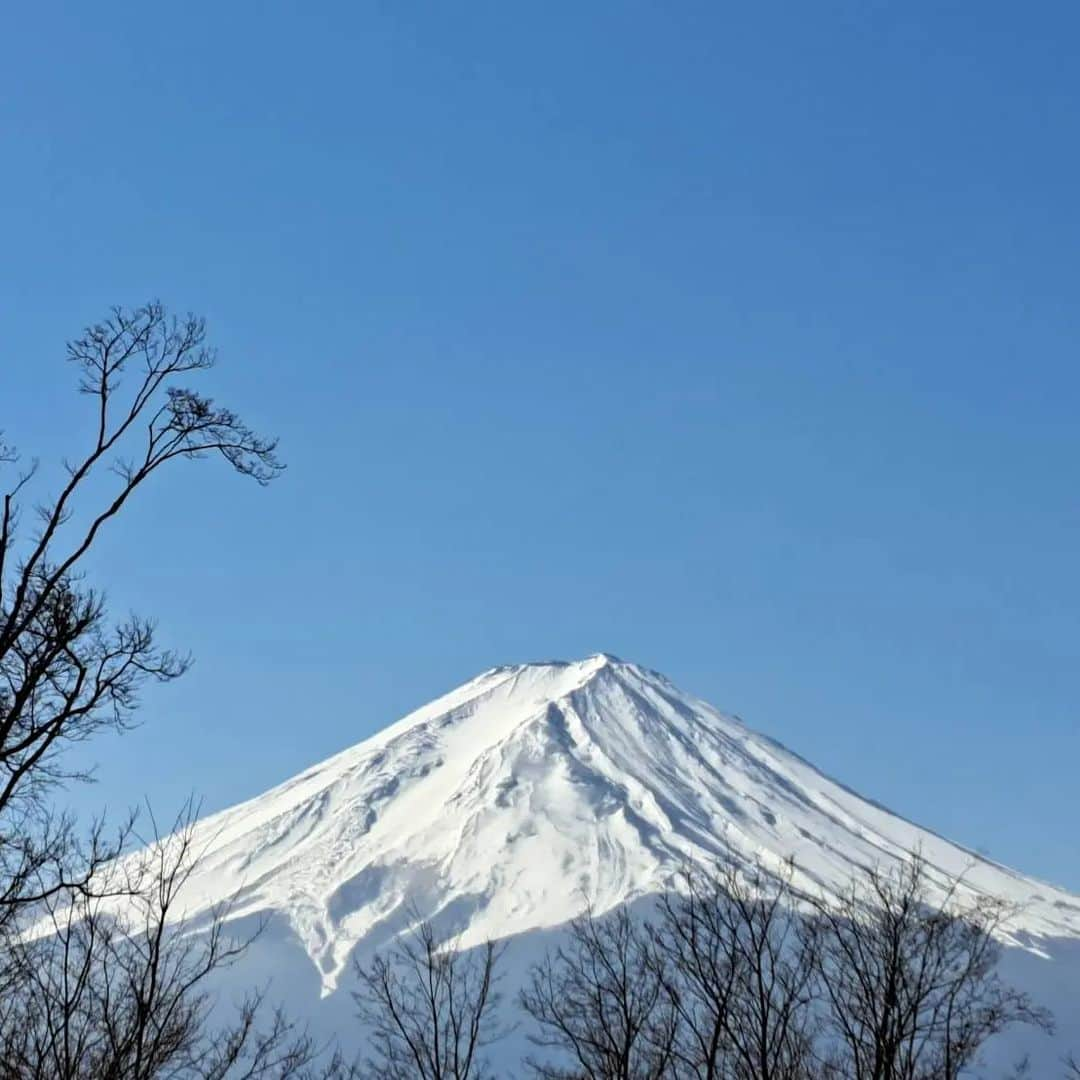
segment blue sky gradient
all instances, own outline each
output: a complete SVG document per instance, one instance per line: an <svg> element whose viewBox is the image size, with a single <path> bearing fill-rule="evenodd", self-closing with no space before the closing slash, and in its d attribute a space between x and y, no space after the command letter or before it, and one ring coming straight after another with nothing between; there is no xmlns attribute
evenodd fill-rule
<svg viewBox="0 0 1080 1080"><path fill-rule="evenodd" d="M1077 841L1080 673L1078 364L1080 9L1068 3L663 4L623 1L591 4L355 4L23 5L9 11L0 45L3 235L0 424L25 452L53 461L77 449L91 422L62 361L63 342L109 306L153 297L206 315L223 360L204 387L280 438L289 472L265 492L207 464L179 470L147 493L95 553L92 570L117 607L157 615L164 639L194 650L198 664L182 683L147 695L143 729L91 747L101 783L70 796L83 811L150 798L165 815L192 789L213 809L249 797L493 664L610 651L656 668L906 816L1025 870L1080 890Z"/></svg>

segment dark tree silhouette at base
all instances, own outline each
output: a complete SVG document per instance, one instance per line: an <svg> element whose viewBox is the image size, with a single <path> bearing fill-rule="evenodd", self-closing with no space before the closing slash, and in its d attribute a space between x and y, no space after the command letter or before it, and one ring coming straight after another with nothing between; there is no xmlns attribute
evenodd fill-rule
<svg viewBox="0 0 1080 1080"><path fill-rule="evenodd" d="M542 1048L559 1052L557 1060L532 1060L529 1067L544 1080L650 1080L671 1075L675 1052L677 1017L665 990L664 980L654 960L645 928L623 907L604 917L596 918L590 909L571 923L568 942L532 970L530 982L521 994L520 1004L540 1029L532 1040Z"/></svg>
<svg viewBox="0 0 1080 1080"><path fill-rule="evenodd" d="M354 994L360 1017L370 1028L373 1052L364 1074L374 1080L487 1080L493 1076L484 1059L482 1050L500 1034L492 1028L497 1001L495 968L500 951L490 941L470 953L461 952L454 941L440 941L430 922L418 920L414 929L397 940L389 950L376 956L369 965L356 964L359 989Z"/></svg>
<svg viewBox="0 0 1080 1080"><path fill-rule="evenodd" d="M975 1064L988 1039L1014 1025L1050 1028L1050 1015L1000 979L998 933L1012 913L1008 906L979 897L962 903L963 881L944 882L944 895L932 889L925 862L914 854L895 872L867 870L839 897L812 897L793 889L794 866L776 876L757 870L687 868L677 890L659 898L656 917L638 924L625 907L599 919L588 912L571 926L569 943L536 967L520 1002L542 1031L536 1039L551 1058L531 1064L535 1074L548 1080L956 1080Z"/></svg>
<svg viewBox="0 0 1080 1080"><path fill-rule="evenodd" d="M995 935L1013 912L1006 904L981 896L962 901L963 881L944 882L944 896L932 897L928 867L917 853L894 872L870 869L836 901L816 904L816 918L807 924L818 951L830 1029L838 1046L825 1071L825 1076L855 1080L953 1080L976 1061L980 1050L991 1037L1018 1023L1049 1029L1052 1018L1023 994L1004 983L996 971L1001 948Z"/></svg>

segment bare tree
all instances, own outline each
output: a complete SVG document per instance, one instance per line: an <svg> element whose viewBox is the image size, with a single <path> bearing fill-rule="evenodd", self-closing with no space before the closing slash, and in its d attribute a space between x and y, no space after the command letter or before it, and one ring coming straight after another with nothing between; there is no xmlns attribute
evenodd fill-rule
<svg viewBox="0 0 1080 1080"><path fill-rule="evenodd" d="M828 1075L854 1080L953 1080L974 1061L987 1039L1015 1023L1050 1027L1050 1014L1036 1007L1026 995L1003 983L996 969L1001 950L995 935L1012 912L1006 904L984 898L960 902L961 881L947 882L944 897L931 903L929 870L917 854L894 873L871 868L836 902L818 902L817 918L807 923L821 966L821 980L836 1050L830 1061Z"/></svg>
<svg viewBox="0 0 1080 1080"><path fill-rule="evenodd" d="M654 953L660 962L656 969L664 985L677 1020L675 1046L676 1074L701 1080L804 1080L813 1074L815 1045L819 1026L813 1004L816 991L817 963L810 944L800 932L800 917L793 904L788 875L774 876L760 870L740 874L733 866L722 865L709 872L691 865L684 870L679 889L661 897L658 921L650 929Z"/></svg>
<svg viewBox="0 0 1080 1080"><path fill-rule="evenodd" d="M676 1023L673 1056L682 1072L703 1080L718 1080L726 1075L726 1065L732 1049L730 1034L744 970L744 958L735 935L728 932L727 922L718 915L727 902L727 893L717 889L714 880L706 880L698 868L688 864L681 876L682 893L665 893L659 900L659 921L648 930L652 939L652 964L673 1007Z"/></svg>
<svg viewBox="0 0 1080 1080"><path fill-rule="evenodd" d="M37 528L25 536L20 530L20 504L35 482L37 462L15 475L0 497L0 1078L66 1080L262 1080L309 1075L317 1055L312 1041L279 1013L265 1026L257 1020L263 996L255 992L241 1003L232 1023L214 1031L210 977L234 960L245 945L227 937L223 910L199 928L185 926L176 899L194 864L190 816L173 837L155 843L142 857L117 858L137 840L132 818L110 835L99 822L82 841L73 819L54 810L50 795L57 784L82 777L69 767L63 751L107 729L124 731L134 723L140 690L148 680L169 681L184 673L188 659L156 645L153 622L140 617L112 620L101 591L85 584L82 564L104 530L152 476L175 461L218 455L236 471L264 485L280 472L274 441L255 434L236 414L179 383L212 367L215 358L200 318L170 319L159 303L119 310L68 345L68 360L78 371L80 390L92 403L92 432L87 450L65 465L58 494L36 507ZM0 468L17 469L18 456L8 445L0 445ZM335 1059L328 1071L345 1072Z"/></svg>
<svg viewBox="0 0 1080 1080"><path fill-rule="evenodd" d="M674 1064L677 1019L666 990L666 976L644 929L624 906L600 918L589 909L570 924L569 941L532 970L530 982L521 995L521 1005L540 1027L532 1041L555 1054L550 1060L529 1062L535 1074L547 1080L653 1080L670 1075Z"/></svg>
<svg viewBox="0 0 1080 1080"><path fill-rule="evenodd" d="M56 782L73 778L61 755L64 748L109 728L122 730L132 725L140 688L148 680L169 681L185 671L188 659L156 645L153 622L140 617L111 620L101 591L84 584L81 565L103 530L153 475L176 460L219 454L239 473L265 484L280 471L273 440L256 435L236 414L177 382L210 369L216 356L206 344L203 320L170 318L160 304L152 303L129 311L119 308L68 345L68 361L79 371L79 388L92 405L93 431L87 451L65 464L65 477L56 496L36 506L37 529L20 542L20 500L36 474L36 462L17 475L0 498L0 925L20 904L37 902L51 887L61 890L77 876L86 884L93 868L117 852L99 847L88 852L73 847L73 823L55 815L46 795ZM15 467L18 457L9 446L0 448L0 466ZM102 470L111 471L115 484L102 496L97 481Z"/></svg>
<svg viewBox="0 0 1080 1080"><path fill-rule="evenodd" d="M398 939L392 949L375 957L369 966L355 965L360 988L354 995L361 1018L370 1028L374 1055L367 1065L367 1074L377 1080L484 1080L490 1075L482 1050L499 1036L494 1014L498 1004L496 966L500 951L491 941L470 952L462 952L454 941L441 941L430 922L420 920L410 933Z"/></svg>
<svg viewBox="0 0 1080 1080"><path fill-rule="evenodd" d="M211 1014L218 1003L211 980L240 956L251 940L231 939L226 931L227 907L216 910L205 926L188 926L178 906L181 892L197 862L193 808L189 807L167 838L154 837L146 850L100 869L94 890L68 889L50 893L38 909L39 921L8 945L6 969L9 985L0 1002L0 1077L11 1080L251 1080L347 1075L339 1058L326 1058L310 1037L278 1011L266 1026L257 1023L264 997L259 991L247 995L228 1024L214 1025Z"/></svg>

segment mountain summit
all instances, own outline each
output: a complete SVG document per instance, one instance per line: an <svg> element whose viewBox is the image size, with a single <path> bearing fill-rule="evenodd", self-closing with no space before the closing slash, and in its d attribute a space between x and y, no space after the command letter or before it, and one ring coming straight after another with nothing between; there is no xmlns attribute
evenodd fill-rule
<svg viewBox="0 0 1080 1080"><path fill-rule="evenodd" d="M191 914L234 896L233 916L270 914L284 920L319 972L323 994L333 992L356 945L378 943L402 927L408 909L453 922L465 945L561 925L578 912L587 897L598 912L664 888L687 858L723 857L774 868L793 857L799 884L827 892L845 886L856 867L888 862L920 848L933 876L963 876L965 890L1005 898L1024 907L1015 931L1026 939L1080 937L1080 899L981 858L866 801L768 738L678 688L655 672L606 654L575 662L537 663L491 669L367 739L264 794L201 822L196 849L204 852L187 893Z"/></svg>

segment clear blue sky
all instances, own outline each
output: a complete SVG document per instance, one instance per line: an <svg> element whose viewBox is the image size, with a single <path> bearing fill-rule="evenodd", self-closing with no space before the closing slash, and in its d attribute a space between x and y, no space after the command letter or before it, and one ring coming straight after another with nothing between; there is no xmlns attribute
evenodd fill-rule
<svg viewBox="0 0 1080 1080"><path fill-rule="evenodd" d="M1080 532L1079 433L1080 136L1079 9L1072 3L619 3L24 5L9 8L0 45L2 204L0 423L25 451L55 460L88 429L62 358L63 342L112 304L152 297L206 314L224 359L205 386L281 439L289 473L265 492L206 464L172 474L107 537L92 566L117 606L158 616L164 638L195 651L198 665L183 682L148 697L140 732L95 745L101 783L72 797L84 808L150 798L166 814L193 788L212 809L255 794L492 664L609 651L640 661L772 734L834 775L909 817L1025 870L1079 889Z"/></svg>

